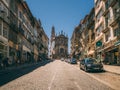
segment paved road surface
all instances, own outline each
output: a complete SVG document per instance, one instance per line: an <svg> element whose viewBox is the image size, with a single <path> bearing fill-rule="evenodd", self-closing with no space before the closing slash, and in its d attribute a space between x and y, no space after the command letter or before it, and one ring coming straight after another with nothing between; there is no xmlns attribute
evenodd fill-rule
<svg viewBox="0 0 120 90"><path fill-rule="evenodd" d="M21 70L12 71L4 75L5 74L1 74L0 82L1 80L2 82L4 78L5 82L8 78L12 78L13 76L17 75L20 77L18 78L14 78L10 80L11 81L5 84L0 87L0 90L113 90L112 88L95 79L84 72L80 70L76 66L57 60L54 61L49 63L45 65L38 67L37 67L33 69L33 66L28 68L24 68ZM20 73L25 73L21 75ZM6 76L6 80L5 78Z"/></svg>

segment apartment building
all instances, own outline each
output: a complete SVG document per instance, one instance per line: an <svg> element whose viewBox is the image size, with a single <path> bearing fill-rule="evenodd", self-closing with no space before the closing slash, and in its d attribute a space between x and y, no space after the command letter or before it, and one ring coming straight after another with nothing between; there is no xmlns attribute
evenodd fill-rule
<svg viewBox="0 0 120 90"><path fill-rule="evenodd" d="M104 38L103 49L104 61L109 64L120 64L120 52L119 54L120 50L119 42L120 30L120 18L119 20L120 16L120 6L119 2L120 4L119 0L103 0L103 9L104 25L104 30L103 28Z"/></svg>
<svg viewBox="0 0 120 90"><path fill-rule="evenodd" d="M88 57L92 57L97 58L97 59L102 61L107 64L120 64L120 1L118 0L94 0L95 4L94 8L91 11L88 15L87 14L83 20L81 20L79 27L80 36L79 38L80 44L79 49L80 47L80 58ZM73 34L71 41L72 45L71 53L72 52L75 50L73 45L75 44L73 37L73 35L75 39L76 38L78 37L74 36L74 31Z"/></svg>
<svg viewBox="0 0 120 90"><path fill-rule="evenodd" d="M9 1L7 0L0 0L0 60L5 59L3 58L9 57L9 42L8 44L9 36L9 22L10 24L9 17Z"/></svg>
<svg viewBox="0 0 120 90"><path fill-rule="evenodd" d="M80 42L79 40L80 36L80 29L79 31L80 27L79 25L76 27L75 28L72 35L71 40L71 57L74 57L79 58L78 55L80 51L79 52L80 46L79 48L80 44L79 46Z"/></svg>
<svg viewBox="0 0 120 90"><path fill-rule="evenodd" d="M104 8L104 1L102 0L95 0L95 8L94 6L95 10L95 26L94 30L95 34L95 58L98 58L100 61L102 58L102 51L101 48L102 50L102 45L104 42L104 33L102 32L104 28L104 19L103 14L104 10L103 12Z"/></svg>
<svg viewBox="0 0 120 90"><path fill-rule="evenodd" d="M86 34L87 32L88 34L87 42L88 41L87 49L88 47L87 52L87 56L90 57L95 57L95 53L94 55L95 51L95 41L94 43L95 39L95 34L94 30L95 26L95 13L94 8L92 8L88 16L88 21L87 30Z"/></svg>
<svg viewBox="0 0 120 90"><path fill-rule="evenodd" d="M41 25L41 22L34 17L31 12L26 2L27 1L21 0L1 0L0 3L0 59L3 60L8 57L10 59L8 60L9 64L19 63L31 62L35 61L33 60L38 61L41 53L38 52L44 51L42 52L46 54L48 53L48 38L44 31L44 30Z"/></svg>

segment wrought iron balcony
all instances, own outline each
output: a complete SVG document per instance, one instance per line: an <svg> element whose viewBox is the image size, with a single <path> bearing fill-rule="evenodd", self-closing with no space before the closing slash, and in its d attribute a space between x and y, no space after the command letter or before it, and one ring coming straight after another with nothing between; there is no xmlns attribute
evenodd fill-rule
<svg viewBox="0 0 120 90"><path fill-rule="evenodd" d="M119 0L110 0L110 5L109 6L111 7L115 5Z"/></svg>
<svg viewBox="0 0 120 90"><path fill-rule="evenodd" d="M120 17L120 15L119 14L115 14L114 16L110 18L109 25L112 26L114 26L117 22L118 24L118 21Z"/></svg>
<svg viewBox="0 0 120 90"><path fill-rule="evenodd" d="M0 11L0 17L1 19L9 24L10 22L9 18L5 13L4 11Z"/></svg>
<svg viewBox="0 0 120 90"><path fill-rule="evenodd" d="M18 28L17 24L14 23L10 23L10 26L13 31L18 32Z"/></svg>
<svg viewBox="0 0 120 90"><path fill-rule="evenodd" d="M21 26L20 28L19 26L19 32L23 35L24 35L24 31Z"/></svg>

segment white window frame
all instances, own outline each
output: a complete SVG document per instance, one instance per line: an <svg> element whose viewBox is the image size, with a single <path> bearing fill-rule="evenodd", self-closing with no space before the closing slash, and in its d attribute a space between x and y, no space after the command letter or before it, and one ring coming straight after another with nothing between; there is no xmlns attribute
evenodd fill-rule
<svg viewBox="0 0 120 90"><path fill-rule="evenodd" d="M5 38L8 38L8 32L8 28L4 26L3 29L3 35ZM4 31L6 31L6 35L4 35ZM6 36L7 36L7 37L6 37Z"/></svg>

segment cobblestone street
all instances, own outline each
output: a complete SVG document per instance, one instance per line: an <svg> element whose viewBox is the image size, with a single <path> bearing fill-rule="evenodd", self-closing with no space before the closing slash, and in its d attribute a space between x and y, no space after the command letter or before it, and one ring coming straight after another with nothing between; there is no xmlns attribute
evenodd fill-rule
<svg viewBox="0 0 120 90"><path fill-rule="evenodd" d="M28 70L28 68L25 68L21 70L11 71L13 72L6 74L2 74L0 78L0 80L4 81L3 80L2 78L5 78L3 79L7 80L7 78L11 78L15 76L13 75L19 74L22 72L30 71L27 73L16 78L5 84L0 87L0 90L36 90L110 90L117 89L119 90L119 86L117 86L120 82L119 78L120 78L119 74L116 78L116 76L115 74L111 74L106 72L99 72L87 73L81 70L78 69L80 68L76 65L72 65L65 62L62 62L58 60L55 60L55 61L48 63L42 66L38 65L35 70L35 68L34 66L29 67L29 69L33 68L34 67L34 69L30 70ZM8 77L9 75L10 74L10 77ZM109 78L106 77L110 76L109 77ZM113 81L114 79L114 83ZM99 79L96 79L97 78Z"/></svg>

